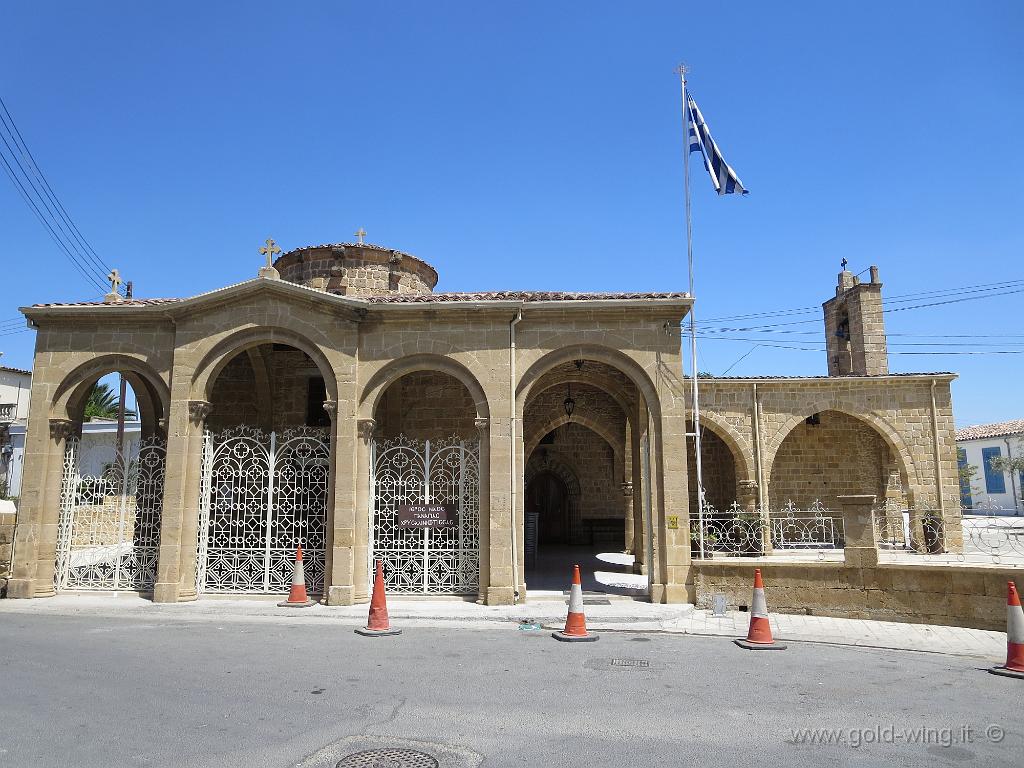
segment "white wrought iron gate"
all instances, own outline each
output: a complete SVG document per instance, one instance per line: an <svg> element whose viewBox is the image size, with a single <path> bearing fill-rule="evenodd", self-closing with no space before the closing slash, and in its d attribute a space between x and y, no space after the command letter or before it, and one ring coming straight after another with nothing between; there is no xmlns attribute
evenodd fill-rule
<svg viewBox="0 0 1024 768"><path fill-rule="evenodd" d="M68 439L65 452L59 515L55 587L59 590L151 590L155 582L159 545L166 451L166 443L157 437L129 443L119 456L114 444L84 444L80 437Z"/></svg>
<svg viewBox="0 0 1024 768"><path fill-rule="evenodd" d="M203 462L197 572L197 589L201 592L273 593L289 591L297 546L302 546L307 590L321 595L324 584L327 506L329 485L330 445L327 430L301 427L269 433L254 427L241 426L205 436Z"/></svg>
<svg viewBox="0 0 1024 768"><path fill-rule="evenodd" d="M372 575L375 559L383 562L386 588L393 593L476 594L479 587L479 554L480 532L479 491L480 479L479 440L463 441L456 437L435 441L421 441L399 436L389 440L373 441L372 446L370 570ZM444 528L404 528L399 525L399 507L405 505L445 505L457 508L458 525Z"/></svg>

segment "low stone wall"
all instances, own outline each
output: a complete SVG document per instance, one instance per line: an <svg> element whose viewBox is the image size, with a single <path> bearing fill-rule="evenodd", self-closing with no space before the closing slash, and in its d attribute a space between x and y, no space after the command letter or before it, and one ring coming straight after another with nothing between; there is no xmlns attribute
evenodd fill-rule
<svg viewBox="0 0 1024 768"><path fill-rule="evenodd" d="M855 568L840 562L781 563L758 558L741 561L693 561L693 585L697 607L710 607L714 593L724 593L731 609L741 609L750 606L754 568L761 568L770 611L777 612L958 626L1006 631L1007 581L1014 580L1019 591L1024 587L1024 570L991 566L973 566L881 564L875 567Z"/></svg>
<svg viewBox="0 0 1024 768"><path fill-rule="evenodd" d="M16 513L10 512L0 512L0 596L5 595L7 582L10 572L10 567L12 556L14 533L16 518Z"/></svg>

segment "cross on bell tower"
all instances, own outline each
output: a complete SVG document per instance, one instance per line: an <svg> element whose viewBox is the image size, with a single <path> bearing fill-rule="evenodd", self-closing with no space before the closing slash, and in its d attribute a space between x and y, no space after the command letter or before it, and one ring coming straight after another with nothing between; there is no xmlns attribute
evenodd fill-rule
<svg viewBox="0 0 1024 768"><path fill-rule="evenodd" d="M364 238L366 237L367 233L364 228L360 227L353 235L358 238L358 243L363 246L364 243Z"/></svg>

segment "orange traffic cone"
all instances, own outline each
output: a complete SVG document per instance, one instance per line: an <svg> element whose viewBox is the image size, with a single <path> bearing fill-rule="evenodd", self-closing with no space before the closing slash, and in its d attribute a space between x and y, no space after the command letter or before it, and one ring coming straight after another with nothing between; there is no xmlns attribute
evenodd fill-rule
<svg viewBox="0 0 1024 768"><path fill-rule="evenodd" d="M290 591L287 600L278 604L279 607L307 607L316 604L308 599L305 581L302 551L301 545L298 546Z"/></svg>
<svg viewBox="0 0 1024 768"><path fill-rule="evenodd" d="M358 634L372 637L401 634L402 629L392 629L390 625L386 602L382 561L377 560L373 591L369 611L367 626L354 630Z"/></svg>
<svg viewBox="0 0 1024 768"><path fill-rule="evenodd" d="M584 611L580 573L578 565L574 565L573 576L570 591L567 620L563 631L551 633L554 638L561 641L578 642L590 642L599 640L598 635L587 632Z"/></svg>
<svg viewBox="0 0 1024 768"><path fill-rule="evenodd" d="M775 642L770 628L769 617L762 578L760 569L755 569L753 595L750 612L751 614L747 638L733 641L742 648L753 650L783 650L786 646Z"/></svg>
<svg viewBox="0 0 1024 768"><path fill-rule="evenodd" d="M1008 585L1007 614L1007 657L1005 665L988 669L991 673L1015 678L1024 679L1024 611L1014 582L1009 580Z"/></svg>

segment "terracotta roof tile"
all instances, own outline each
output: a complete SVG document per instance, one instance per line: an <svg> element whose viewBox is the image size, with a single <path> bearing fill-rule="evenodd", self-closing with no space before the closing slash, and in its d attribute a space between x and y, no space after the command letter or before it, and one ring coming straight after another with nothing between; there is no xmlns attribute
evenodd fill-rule
<svg viewBox="0 0 1024 768"><path fill-rule="evenodd" d="M144 306L166 304L181 301L179 298L152 298L150 299L126 299L118 303L107 304L103 302L92 301L88 302L52 303L34 304L33 307L38 308L80 307L95 306Z"/></svg>
<svg viewBox="0 0 1024 768"><path fill-rule="evenodd" d="M956 440L971 440L1019 434L1024 434L1024 419L1017 419L1008 421L964 427L956 432Z"/></svg>
<svg viewBox="0 0 1024 768"><path fill-rule="evenodd" d="M413 303L446 303L492 301L547 302L554 301L636 300L655 299L689 299L689 294L680 292L672 293L610 292L515 291L492 291L490 292L468 292L378 295L366 297L368 302L378 304Z"/></svg>

